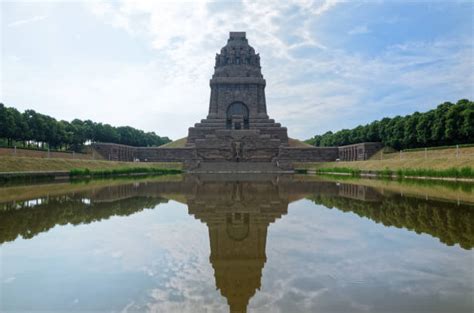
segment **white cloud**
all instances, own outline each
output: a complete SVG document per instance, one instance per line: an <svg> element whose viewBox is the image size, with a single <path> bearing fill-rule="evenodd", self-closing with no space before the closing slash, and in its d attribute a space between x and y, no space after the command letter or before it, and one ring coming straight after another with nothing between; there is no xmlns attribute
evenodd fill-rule
<svg viewBox="0 0 474 313"><path fill-rule="evenodd" d="M348 32L349 35L353 35L364 34L371 32L370 31L367 26L368 25L360 25L355 27Z"/></svg>
<svg viewBox="0 0 474 313"><path fill-rule="evenodd" d="M45 19L48 17L46 16L43 15L39 16L35 16L31 18L19 20L12 22L7 25L7 27L18 27L23 25L28 24L34 23Z"/></svg>
<svg viewBox="0 0 474 313"><path fill-rule="evenodd" d="M126 15L130 25L137 25L137 32L146 33L157 50L163 51L164 59L172 65L161 71L170 84L178 79L189 78L194 82L184 87L196 86L196 96L185 102L188 110L203 113L207 110L208 94L207 82L212 73L213 61L212 55L224 45L229 30L246 30L251 44L262 54L263 71L268 83L267 92L270 114L289 128L290 135L303 138L326 129L334 129L334 121L342 116L349 119L361 111L382 111L379 100L370 100L374 95L374 89L369 87L377 85L381 88L400 88L400 94L404 93L403 89L428 88L441 84L451 84L463 66L470 48L465 50L463 60L450 55L449 49L455 49L459 42L453 42L440 49L439 42L421 42L418 48L411 46L417 55L409 56L393 47L377 58L369 58L343 51L330 49L316 37L311 25L319 15L326 14L341 1L316 1L304 0L282 1L257 1L244 0L241 4L226 2L223 10L210 10L208 5L216 3L210 1L178 2L135 1L125 0L121 5L109 8L117 15ZM452 59L454 67L441 68L437 65L430 65L426 68L406 68L412 62L434 62L441 55ZM319 49L318 56L297 57L294 52L298 49L312 48ZM371 32L366 25L360 25L348 32L353 35ZM459 96L465 90L466 82L459 82ZM297 38L295 42L284 42L289 35ZM430 106L440 100L438 95L431 100ZM437 75L423 76L432 71L439 71ZM391 105L395 105L401 99L393 98ZM136 17L140 17L142 23L136 24ZM285 25L285 19L291 19L291 23ZM298 77L302 77L300 82L293 82ZM464 71L469 78L473 75ZM180 90L178 86L172 92ZM147 22L143 24L144 15ZM175 94L169 93L170 98Z"/></svg>
<svg viewBox="0 0 474 313"><path fill-rule="evenodd" d="M172 130L171 136L175 138L185 136L187 127L205 116L207 109L209 92L208 81L212 73L214 59L213 55L225 44L229 31L240 30L246 31L250 42L263 57L264 74L269 82L280 81L284 84L291 78L291 66L279 74L271 75L272 69L281 63L291 62L294 66L298 61L291 54L291 50L303 47L316 47L320 49L327 49L313 35L309 28L311 19L326 12L340 1L256 1L245 0L241 3L230 1L226 2L198 1L189 2L185 1L170 2L164 1L130 1L126 0L117 5L91 2L90 9L106 23L119 27L138 36L145 36L159 53L156 68L163 78L163 85L154 87L161 91L159 98L163 101L172 103L172 108L185 105L189 118L182 114L180 125L182 129L177 136ZM296 29L291 25L284 27L279 23L279 19L284 19L294 6L300 9L292 13L303 20ZM297 38L296 42L286 43L283 39L288 35L293 35ZM169 115L163 114L161 106L153 118L164 116L169 120ZM221 10L211 10L209 6L222 4ZM279 112L278 107L274 107L270 104L270 112ZM178 119L183 112L173 115L173 120ZM128 22L117 23L116 21L124 19ZM184 124L193 118L195 119L189 124Z"/></svg>
<svg viewBox="0 0 474 313"><path fill-rule="evenodd" d="M12 277L14 276L10 277L9 277L3 280L3 283L6 284L12 283L12 282L16 280L16 277Z"/></svg>
<svg viewBox="0 0 474 313"><path fill-rule="evenodd" d="M117 2L85 2L86 9L107 27L111 26L146 44L153 49L153 54L146 62L86 59L69 63L68 68L32 66L23 62L24 54L17 61L11 61L13 53L5 59L3 73L4 78L2 99L6 104L31 108L64 119L87 118L116 125L129 125L175 138L186 137L187 128L207 115L209 96L209 81L213 70L214 56L226 42L229 31L246 31L249 41L262 56L263 73L267 81L267 98L269 114L289 129L290 136L305 139L317 133L355 125L388 115L395 107L403 108L409 113L415 109L423 110L443 101L472 96L473 73L466 64L472 64L472 39L459 37L451 40L402 41L397 45L381 49L376 55L363 55L349 49L336 48L319 36L314 23L331 14L333 9L351 4L339 1L284 0L242 1L178 1L125 0ZM353 35L370 31L366 25L359 25L348 32ZM332 36L348 36L343 32Z"/></svg>

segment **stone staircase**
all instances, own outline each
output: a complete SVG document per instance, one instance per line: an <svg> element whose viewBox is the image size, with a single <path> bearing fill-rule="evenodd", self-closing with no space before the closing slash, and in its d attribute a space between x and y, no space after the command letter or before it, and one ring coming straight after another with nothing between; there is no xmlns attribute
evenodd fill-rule
<svg viewBox="0 0 474 313"><path fill-rule="evenodd" d="M275 164L267 162L202 162L197 168L192 170L193 173L281 173L292 172L279 169Z"/></svg>

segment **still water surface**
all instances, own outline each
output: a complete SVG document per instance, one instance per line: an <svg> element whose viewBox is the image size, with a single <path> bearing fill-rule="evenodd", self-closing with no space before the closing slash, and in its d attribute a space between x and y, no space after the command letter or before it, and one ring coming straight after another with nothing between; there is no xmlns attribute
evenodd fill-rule
<svg viewBox="0 0 474 313"><path fill-rule="evenodd" d="M473 311L473 287L474 205L471 188L412 187L388 183L369 187L356 181L333 182L311 177L281 176L232 177L212 176L177 176L170 178L99 181L0 188L0 312L220 312L435 312L452 313Z"/></svg>

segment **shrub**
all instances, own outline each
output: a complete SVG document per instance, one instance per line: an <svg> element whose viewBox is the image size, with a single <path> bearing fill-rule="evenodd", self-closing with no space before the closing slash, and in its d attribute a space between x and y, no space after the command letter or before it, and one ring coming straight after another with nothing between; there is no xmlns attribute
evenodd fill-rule
<svg viewBox="0 0 474 313"><path fill-rule="evenodd" d="M70 177L81 177L85 176L96 177L105 177L121 175L144 174L164 175L169 174L177 174L183 171L176 169L168 169L148 167L134 167L132 168L123 168L109 169L99 170L79 169L74 169L70 171Z"/></svg>
<svg viewBox="0 0 474 313"><path fill-rule="evenodd" d="M399 169L395 171L388 168L386 168L380 171L375 171L376 175L380 177L392 177L395 173L398 178L409 177L428 177L451 178L474 178L474 171L471 167L467 167L457 168L453 167L447 169L441 170L421 168L407 169ZM359 169L340 167L334 168L322 168L316 169L316 172L321 174L328 173L346 173L356 177L361 175L362 171Z"/></svg>

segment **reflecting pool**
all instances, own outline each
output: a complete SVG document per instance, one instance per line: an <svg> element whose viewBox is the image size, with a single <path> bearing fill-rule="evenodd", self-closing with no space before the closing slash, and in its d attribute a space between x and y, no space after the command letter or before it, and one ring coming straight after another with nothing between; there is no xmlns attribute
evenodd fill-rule
<svg viewBox="0 0 474 313"><path fill-rule="evenodd" d="M237 176L188 175L130 180L106 180L0 187L0 312L338 312L430 312L473 312L474 258L474 205L473 186L424 184L355 180L336 181L312 176Z"/></svg>

